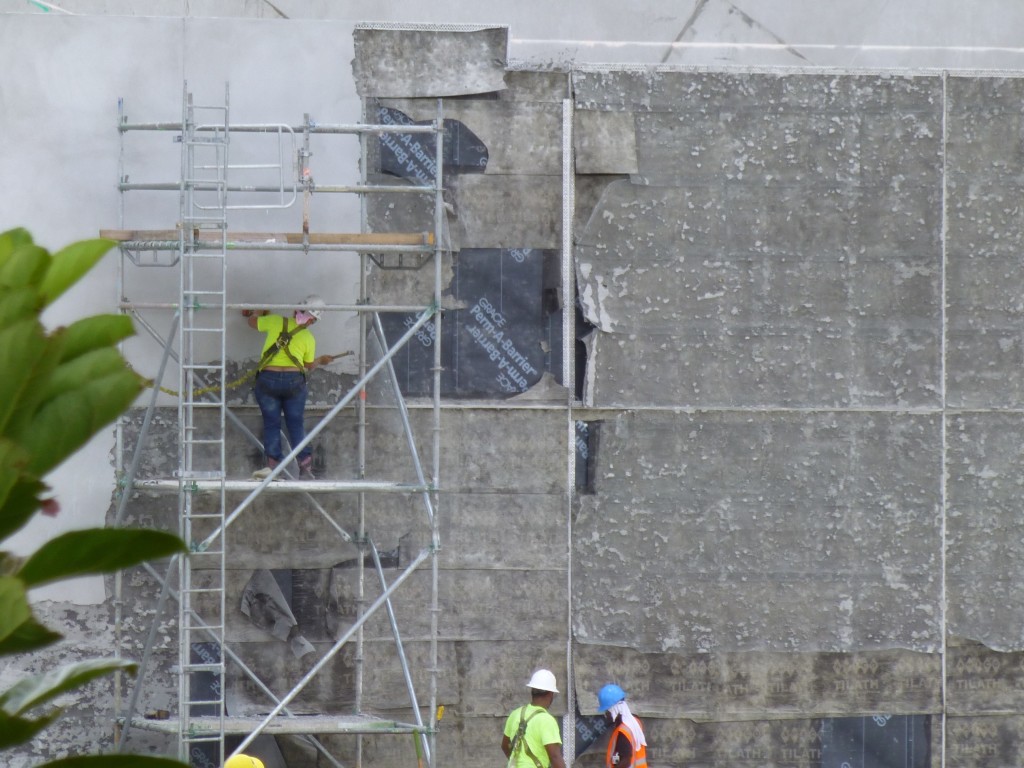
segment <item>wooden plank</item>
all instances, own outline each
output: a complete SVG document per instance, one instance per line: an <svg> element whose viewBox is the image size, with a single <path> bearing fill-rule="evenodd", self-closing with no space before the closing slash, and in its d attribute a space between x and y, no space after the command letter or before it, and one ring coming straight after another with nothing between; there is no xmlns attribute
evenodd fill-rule
<svg viewBox="0 0 1024 768"><path fill-rule="evenodd" d="M324 245L430 245L434 243L433 233L309 233L308 240L309 244ZM179 230L100 230L100 237L120 242L135 241L177 241L179 237ZM228 232L225 237L229 243L258 243L303 244L303 233ZM202 240L201 231L195 231L193 236Z"/></svg>

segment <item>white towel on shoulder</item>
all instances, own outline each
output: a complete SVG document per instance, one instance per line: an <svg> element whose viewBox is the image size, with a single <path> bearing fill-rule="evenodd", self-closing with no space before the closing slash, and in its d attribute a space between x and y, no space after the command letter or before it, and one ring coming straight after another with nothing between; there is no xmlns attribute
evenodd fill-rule
<svg viewBox="0 0 1024 768"><path fill-rule="evenodd" d="M610 707L607 711L611 715L613 722L620 716L622 724L629 730L632 735L634 741L637 746L645 746L647 744L643 730L640 724L630 710L625 700L623 700Z"/></svg>

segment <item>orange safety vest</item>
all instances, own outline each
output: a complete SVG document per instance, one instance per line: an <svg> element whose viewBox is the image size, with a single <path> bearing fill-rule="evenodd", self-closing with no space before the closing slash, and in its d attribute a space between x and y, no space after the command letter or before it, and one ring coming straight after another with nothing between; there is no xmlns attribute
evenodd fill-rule
<svg viewBox="0 0 1024 768"><path fill-rule="evenodd" d="M613 730L610 736L606 756L606 765L609 768L647 768L646 745L638 746L633 738L631 731L620 722ZM612 760L619 733L623 734L629 742L632 750L632 760L629 764L613 763Z"/></svg>

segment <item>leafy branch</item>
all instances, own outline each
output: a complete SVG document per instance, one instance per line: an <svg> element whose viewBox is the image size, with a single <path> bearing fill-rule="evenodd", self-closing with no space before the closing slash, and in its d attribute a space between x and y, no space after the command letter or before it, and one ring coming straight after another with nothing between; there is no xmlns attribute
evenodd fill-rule
<svg viewBox="0 0 1024 768"><path fill-rule="evenodd" d="M115 243L99 239L76 242L52 254L36 244L24 228L0 233L0 370L5 372L0 378L0 541L19 531L35 514L59 515L59 502L50 496L44 478L131 405L144 382L127 367L116 345L134 333L130 318L120 315L96 315L47 332L39 315L96 264ZM182 540L168 533L149 529L104 528L72 531L56 537L24 559L0 550L0 656L36 652L63 639L62 635L42 625L33 614L27 592L31 588L85 575L103 574L186 551ZM0 751L28 742L61 716L53 700L115 670L137 671L136 663L120 659L92 659L23 678L0 694ZM47 763L44 768L88 768L111 767L168 768L183 765L175 760L134 755L82 755Z"/></svg>

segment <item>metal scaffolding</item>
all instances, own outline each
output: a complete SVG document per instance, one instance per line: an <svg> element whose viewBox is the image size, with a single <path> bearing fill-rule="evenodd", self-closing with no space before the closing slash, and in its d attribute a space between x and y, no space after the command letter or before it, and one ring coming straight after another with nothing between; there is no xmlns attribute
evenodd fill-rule
<svg viewBox="0 0 1024 768"><path fill-rule="evenodd" d="M317 735L356 734L356 764L362 764L362 734L412 734L426 766L436 765L438 592L441 381L440 335L443 223L443 113L439 100L436 119L428 125L318 125L306 115L301 125L232 124L227 86L223 104L199 106L184 84L181 122L132 123L119 103L121 228L100 232L120 245L118 284L121 310L163 347L160 365L128 466L124 462L127 421L119 423L117 460L120 484L114 524L124 521L132 496L177 493L179 532L191 549L188 557L170 563L165 573L145 567L161 586L138 677L127 702L115 699L118 749L125 751L131 728L177 735L179 756L195 765L221 765L232 752L244 752L259 735L301 735L333 766L343 765ZM272 251L355 253L359 260L359 298L355 304L327 300L325 311L354 313L359 319L358 371L353 384L263 480L228 478L226 447L228 426L262 449L260 442L228 405L227 310L260 307L289 310L295 305L232 303L228 301L228 264L234 253ZM263 678L230 647L227 562L230 526L245 524L245 514L263 494L293 494L326 522L344 544L358 548L356 614L305 674L286 690ZM379 613L387 617L408 695L410 722L382 719L364 711L363 631L367 620ZM422 504L426 542L389 584L368 523L382 494L405 494ZM433 185L374 185L367 182L368 139L387 133L433 135L436 167ZM367 387L372 383L394 394L391 405L400 419L414 483L367 477ZM300 451L346 409L354 411L358 442L355 478L280 481ZM435 340L430 421L429 455L422 459L393 365L393 356L426 327ZM417 692L398 627L392 595L420 569L430 571L428 692ZM173 600L178 605L178 710L145 717L139 710L165 609ZM178 366L178 467L173 477L143 477L141 470L168 362ZM371 257L379 269L384 253L413 261L421 270L433 262L432 293L417 304L373 304L366 281ZM357 647L353 712L298 713L289 705L351 643ZM137 183L126 172L125 136L138 132L171 133L180 145L180 179ZM433 200L432 233L368 232L365 197L379 193L420 195ZM314 184L310 164L312 135L350 135L360 139L360 184ZM313 192L358 195L364 212L359 233L312 232L310 202ZM138 193L177 194L179 219L173 229L128 228L124 200ZM179 288L176 302L128 297L126 275L147 268L177 269ZM301 200L302 224L299 232L232 232L232 218L241 212L296 208ZM243 717L228 711L227 690L232 665L266 698L266 713ZM232 137L248 133L271 138L275 151L268 162L231 164ZM346 530L327 509L341 494L354 495L358 514L356 531ZM415 318L401 337L388 343L379 312L408 312ZM118 575L115 616L117 638L123 639L123 578ZM368 603L364 573L366 567L379 583L379 597ZM152 321L152 316L170 319L165 333Z"/></svg>

